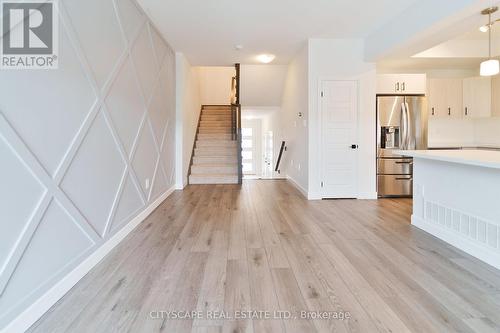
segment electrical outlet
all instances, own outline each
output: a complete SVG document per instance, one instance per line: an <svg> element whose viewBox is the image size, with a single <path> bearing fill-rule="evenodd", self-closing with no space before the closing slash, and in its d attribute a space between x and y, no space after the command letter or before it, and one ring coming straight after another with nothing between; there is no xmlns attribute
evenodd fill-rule
<svg viewBox="0 0 500 333"><path fill-rule="evenodd" d="M148 178L146 179L145 180L145 188L148 189L149 189L150 185L150 179Z"/></svg>

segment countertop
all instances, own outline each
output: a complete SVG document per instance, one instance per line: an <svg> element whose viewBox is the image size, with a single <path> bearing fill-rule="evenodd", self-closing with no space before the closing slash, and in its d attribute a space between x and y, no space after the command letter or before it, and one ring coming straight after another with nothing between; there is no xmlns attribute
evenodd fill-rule
<svg viewBox="0 0 500 333"><path fill-rule="evenodd" d="M475 144L457 144L449 143L447 144L433 144L429 145L428 149L434 150L441 149L469 149L488 150L500 150L500 146L497 144L483 144L479 145Z"/></svg>
<svg viewBox="0 0 500 333"><path fill-rule="evenodd" d="M468 150L400 150L395 153L399 155L408 156L425 159L442 161L469 165L489 168L500 169L500 151L476 150L466 149Z"/></svg>

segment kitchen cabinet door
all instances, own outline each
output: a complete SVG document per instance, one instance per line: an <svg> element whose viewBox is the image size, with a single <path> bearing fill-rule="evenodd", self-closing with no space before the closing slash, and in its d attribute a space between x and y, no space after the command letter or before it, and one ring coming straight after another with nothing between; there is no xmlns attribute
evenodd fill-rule
<svg viewBox="0 0 500 333"><path fill-rule="evenodd" d="M430 118L444 117L446 114L447 105L446 98L446 91L447 79L429 79L428 82L428 109Z"/></svg>
<svg viewBox="0 0 500 333"><path fill-rule="evenodd" d="M447 106L445 111L447 116L453 118L462 118L463 98L463 79L448 79L446 83L445 91L446 101Z"/></svg>
<svg viewBox="0 0 500 333"><path fill-rule="evenodd" d="M403 95L422 95L426 94L426 74L381 74L377 76L377 93L380 94Z"/></svg>
<svg viewBox="0 0 500 333"><path fill-rule="evenodd" d="M428 98L429 118L462 118L463 92L462 83L462 79L443 79L432 79L428 80Z"/></svg>
<svg viewBox="0 0 500 333"><path fill-rule="evenodd" d="M377 93L380 94L396 94L401 93L401 86L398 80L399 75L393 74L384 74L380 75L377 75Z"/></svg>
<svg viewBox="0 0 500 333"><path fill-rule="evenodd" d="M402 74L398 79L400 83L402 93L407 94L426 94L426 74Z"/></svg>
<svg viewBox="0 0 500 333"><path fill-rule="evenodd" d="M492 98L491 94L492 92L491 78L487 77L474 77L472 78L467 78L463 80L463 115L467 118L474 118L487 117L491 116Z"/></svg>

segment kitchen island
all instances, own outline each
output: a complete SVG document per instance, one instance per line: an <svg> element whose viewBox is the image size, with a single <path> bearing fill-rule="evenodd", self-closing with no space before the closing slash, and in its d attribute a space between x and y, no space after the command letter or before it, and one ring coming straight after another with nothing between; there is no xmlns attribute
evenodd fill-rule
<svg viewBox="0 0 500 333"><path fill-rule="evenodd" d="M414 176L413 187L413 204L412 225L417 227L441 239L471 255L495 267L500 269L500 152L496 151L476 150L416 150L414 151L398 151L398 154L413 157L413 172Z"/></svg>

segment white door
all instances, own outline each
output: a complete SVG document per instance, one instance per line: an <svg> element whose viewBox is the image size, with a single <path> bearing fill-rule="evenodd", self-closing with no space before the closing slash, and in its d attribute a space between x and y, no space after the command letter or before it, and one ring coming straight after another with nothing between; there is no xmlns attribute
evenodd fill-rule
<svg viewBox="0 0 500 333"><path fill-rule="evenodd" d="M255 158L255 145L254 138L255 134L254 132L254 128L249 126L250 127L242 127L242 164L243 168L242 171L244 175L256 175Z"/></svg>
<svg viewBox="0 0 500 333"><path fill-rule="evenodd" d="M358 150L357 133L358 91L358 85L357 81L323 81L321 88L322 150L322 194L323 198L357 198L357 154Z"/></svg>
<svg viewBox="0 0 500 333"><path fill-rule="evenodd" d="M261 119L242 119L242 158L243 174L249 178L262 177L262 140Z"/></svg>

